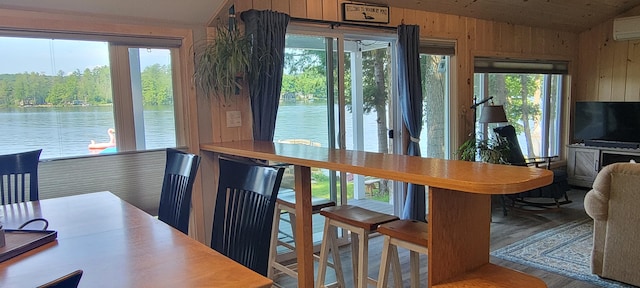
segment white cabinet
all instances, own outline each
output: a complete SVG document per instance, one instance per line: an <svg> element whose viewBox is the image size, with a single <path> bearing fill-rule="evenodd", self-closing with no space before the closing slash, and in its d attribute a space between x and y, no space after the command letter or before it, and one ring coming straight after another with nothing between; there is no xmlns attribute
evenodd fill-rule
<svg viewBox="0 0 640 288"><path fill-rule="evenodd" d="M567 164L568 180L568 184L587 188L591 188L594 181L598 173L602 167L612 163L621 162L628 162L633 159L640 164L640 149L586 146L581 144L568 145L568 160Z"/></svg>
<svg viewBox="0 0 640 288"><path fill-rule="evenodd" d="M568 177L567 179L569 184L572 185L590 188L592 185L599 170L600 150L595 147L589 147L583 146L575 147L570 144L569 149L567 167Z"/></svg>

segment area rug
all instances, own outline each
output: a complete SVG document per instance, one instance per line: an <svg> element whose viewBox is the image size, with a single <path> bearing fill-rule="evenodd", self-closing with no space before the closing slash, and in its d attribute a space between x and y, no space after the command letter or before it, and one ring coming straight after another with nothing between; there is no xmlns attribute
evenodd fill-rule
<svg viewBox="0 0 640 288"><path fill-rule="evenodd" d="M635 287L614 281L603 279L591 273L590 263L592 246L593 220L589 219L583 219L567 223L549 230L544 231L507 246L491 252L492 256L569 277L604 287Z"/></svg>

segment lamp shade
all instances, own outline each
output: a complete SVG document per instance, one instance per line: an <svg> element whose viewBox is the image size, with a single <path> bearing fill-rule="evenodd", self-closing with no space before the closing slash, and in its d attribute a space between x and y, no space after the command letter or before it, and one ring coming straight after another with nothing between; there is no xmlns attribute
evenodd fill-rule
<svg viewBox="0 0 640 288"><path fill-rule="evenodd" d="M486 105L482 107L481 116L478 122L482 123L495 123L508 122L505 111L503 105Z"/></svg>

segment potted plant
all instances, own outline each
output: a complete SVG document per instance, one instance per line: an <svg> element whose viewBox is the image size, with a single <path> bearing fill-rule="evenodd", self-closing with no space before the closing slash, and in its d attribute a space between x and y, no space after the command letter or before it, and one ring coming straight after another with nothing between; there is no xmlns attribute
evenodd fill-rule
<svg viewBox="0 0 640 288"><path fill-rule="evenodd" d="M496 136L496 138L492 138L480 140L477 140L474 134L458 148L456 154L460 160L469 161L476 161L476 155L479 155L479 160L486 163L501 164L509 164L507 160L509 155L509 145L507 141L504 137Z"/></svg>
<svg viewBox="0 0 640 288"><path fill-rule="evenodd" d="M250 43L246 37L237 29L230 29L225 26L217 26L215 37L209 41L198 51L196 51L195 59L196 61L194 79L196 86L208 96L211 94L218 96L222 95L226 99L235 94L242 88L242 81L249 68L250 50Z"/></svg>

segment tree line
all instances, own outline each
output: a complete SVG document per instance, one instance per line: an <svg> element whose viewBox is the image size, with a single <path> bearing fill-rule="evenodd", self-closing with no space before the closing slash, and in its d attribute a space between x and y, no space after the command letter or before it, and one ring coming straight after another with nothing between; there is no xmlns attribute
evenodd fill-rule
<svg viewBox="0 0 640 288"><path fill-rule="evenodd" d="M104 105L113 103L110 69L107 65L91 69L87 68L83 71L76 70L71 73L60 71L54 76L48 76L43 73L27 72L16 74L0 74L0 107L12 107L36 105L51 105L55 106L78 105ZM145 68L141 73L143 105L172 105L173 99L171 69L166 65L154 64Z"/></svg>

